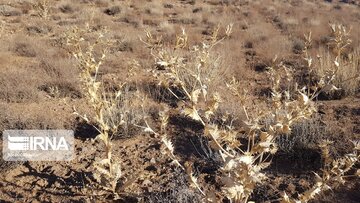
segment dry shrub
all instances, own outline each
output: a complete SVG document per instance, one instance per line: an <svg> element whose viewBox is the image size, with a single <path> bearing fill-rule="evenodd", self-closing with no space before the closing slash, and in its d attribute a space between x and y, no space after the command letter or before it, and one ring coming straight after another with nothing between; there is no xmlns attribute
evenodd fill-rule
<svg viewBox="0 0 360 203"><path fill-rule="evenodd" d="M104 194L103 191L109 192L117 199L121 198L120 193L126 186L132 183L134 179L127 180L123 177L119 158L112 155L113 147L112 140L116 135L128 133L130 125L136 125L136 123L141 116L142 107L141 102L136 102L136 99L140 97L138 91L129 91L127 84L123 82L114 89L106 86L102 80L102 76L99 71L100 66L102 65L107 53L107 47L109 47L109 41L105 40L104 37L106 30L95 31L89 27L82 29L75 28L67 34L67 42L72 48L72 52L78 63L78 67L80 71L80 80L82 84L84 94L89 104L93 111L93 116L82 115L75 110L75 114L82 118L88 123L92 125L99 133L94 140L103 143L105 153L105 157L101 159L95 160L93 175L98 184L96 186L100 189L99 194Z"/></svg>
<svg viewBox="0 0 360 203"><path fill-rule="evenodd" d="M28 35L32 36L39 35L49 35L53 30L52 26L49 25L41 21L38 21L32 25L27 26L26 30L27 30Z"/></svg>
<svg viewBox="0 0 360 203"><path fill-rule="evenodd" d="M167 191L162 193L154 193L150 195L146 198L146 202L151 203L170 203L168 202L175 203L190 203L197 202L201 201L200 196L188 187L186 175L180 170L176 170L174 178L175 177L177 178L172 179L171 183L169 183L173 186Z"/></svg>
<svg viewBox="0 0 360 203"><path fill-rule="evenodd" d="M37 76L32 74L27 71L22 70L22 71L18 70L16 71L10 71L6 73L2 73L0 76L0 84L2 88L1 87L0 94L0 99L7 102L17 102L15 103L23 102L38 101L39 97L36 86L39 82L39 80L33 80L28 77L32 77L31 76L35 77Z"/></svg>
<svg viewBox="0 0 360 203"><path fill-rule="evenodd" d="M313 86L299 88L293 79L293 71L277 60L273 60L271 66L267 68L271 84L271 97L265 104L249 106L246 101L250 99L242 87L240 82L225 75L220 56L215 51L214 47L230 36L232 27L230 24L223 32L219 27L214 30L209 38L203 42L190 46L188 40L188 35L184 30L175 38L173 46L168 46L169 41L164 42L162 37L146 32L146 39L142 40L151 51L155 64L151 71L152 75L156 80L158 86L168 91L177 102L177 114L188 117L203 127L202 137L212 150L221 156L221 164L216 173L220 189L205 185L207 181L199 181L200 177L194 175L191 161L183 164L174 151L175 147L169 138L168 124L169 113L166 108L160 114L160 129L154 129L145 121L144 126L138 125L148 132L155 134L163 143L162 152L170 157L175 165L187 174L187 179L191 187L196 190L204 202L219 202L223 201L246 202L250 200L256 187L260 184L264 184L267 177L264 171L271 163L271 156L277 152L279 147L291 148L298 142L308 146L317 140L312 137L320 130L309 127L297 127L298 122L310 118L316 110L312 101L320 92L335 88L334 83L338 71L333 71L320 76L323 80ZM69 36L69 42L74 48L74 55L79 63L81 81L89 103L94 111L93 119L76 113L89 123L93 123L99 132L97 139L103 143L106 154L105 158L95 162L94 176L100 184L101 188L111 192L118 198L120 190L118 185L123 179L120 168L120 161L112 155L112 138L120 131L125 132L128 124L132 125L138 121L130 116L135 113L128 110L137 105L134 101L139 97L125 83L114 89L108 89L105 83L100 82L104 77L98 73L106 54L106 48L110 46L102 41L103 33L97 38L89 38L95 42L84 46L83 40L90 36L75 29ZM323 142L320 146L323 152L324 164L324 170L320 176L316 174L316 184L309 190L299 195L299 200L295 200L283 194L282 202L306 202L312 199L320 192L328 189L338 182L342 183L345 179L347 173L358 160L358 143L355 143L355 152L338 159L331 159L327 147L330 142ZM236 111L222 111L230 99L226 98L225 89L235 97L240 110ZM335 43L332 48L336 53L335 68L339 67L343 45L337 41L335 32ZM313 62L307 51L310 45L311 38L309 36L302 49L309 68L313 70ZM293 132L293 141L285 140L283 144L278 142L282 136L290 136ZM281 44L282 39L272 39L269 44ZM291 47L288 42L282 45L287 52ZM98 27L87 31L91 33L102 30ZM137 109L142 109L143 105L138 105ZM234 120L240 120L241 126ZM315 131L309 134L306 130ZM224 74L224 79L218 76ZM280 47L280 53L284 49Z"/></svg>
<svg viewBox="0 0 360 203"><path fill-rule="evenodd" d="M226 86L238 100L238 104L242 109L244 116L232 115L232 111L222 117L222 125L218 121L219 106L226 100L222 99L223 94L219 92L221 84L216 82L213 72L219 69L219 59L212 48L230 35L232 26L227 26L225 38L218 38L220 29L215 29L211 38L200 45L191 47L188 44L188 36L184 29L177 37L174 46L168 47L163 44L160 37L155 37L147 32L147 39L142 41L150 48L156 64L153 70L153 74L159 85L165 88L179 100L178 113L188 117L202 125L204 129L203 135L208 141L210 147L221 155L222 161L220 168L216 172L220 181L221 188L219 192L213 187L203 185L205 181L198 181L199 177L194 175L191 162L186 162L184 166L173 151L175 147L168 137L167 125L169 116L166 110L160 113L161 123L160 131L156 132L151 128L146 130L161 137L164 147L163 153L167 154L172 159L174 164L188 174L188 181L191 187L198 191L202 196L202 202L220 202L226 200L233 202L245 202L249 201L255 188L260 184L264 184L266 177L264 170L270 166L271 162L270 156L277 152L278 148L276 141L284 134L290 135L295 124L304 119L309 119L316 110L311 100L328 85L332 85L332 80L310 93L307 87L299 89L293 78L292 71L283 64L274 59L271 67L268 67L269 77L271 81L271 92L272 96L264 107L253 111L249 111L252 107L248 107L246 102L249 98L246 93L241 87L239 81L224 78ZM346 155L342 160L333 160L331 170L325 163L325 172L323 177L316 175L316 184L309 190L299 195L299 202L307 202L315 197L320 192L329 188L329 184L339 178L345 178L345 174L360 159L357 153L358 147L356 144L354 154ZM283 194L282 202L294 202L298 201ZM234 126L234 119L241 119L245 126ZM326 152L322 155L328 160ZM321 145L322 150L327 148ZM174 87L178 91L173 91Z"/></svg>
<svg viewBox="0 0 360 203"><path fill-rule="evenodd" d="M307 35L305 35L305 46L303 52L303 56L307 64L307 72L314 80L318 80L317 84L310 88L314 91L321 89L316 96L321 94L330 95L330 99L334 95L344 92L349 95L356 93L360 83L359 54L358 48L354 51L349 53L349 46L352 42L350 38L350 32L344 25L338 24L330 24L331 34L328 44L329 50L320 49L320 51L316 57L316 61L312 55L308 51L312 44L312 37L311 32ZM309 81L310 83L315 81Z"/></svg>
<svg viewBox="0 0 360 203"><path fill-rule="evenodd" d="M5 16L17 16L21 15L21 10L20 10L9 5L0 5L0 15Z"/></svg>
<svg viewBox="0 0 360 203"><path fill-rule="evenodd" d="M33 48L31 44L24 42L17 42L13 48L13 52L20 56L27 57L36 57L36 52L34 48Z"/></svg>
<svg viewBox="0 0 360 203"><path fill-rule="evenodd" d="M321 140L325 139L327 131L326 130L327 126L322 122L319 116L315 115L309 119L295 124L292 128L292 131L290 135L283 135L278 137L276 141L279 147L279 150L287 152L291 152L295 149L316 149L318 144Z"/></svg>
<svg viewBox="0 0 360 203"><path fill-rule="evenodd" d="M291 43L287 37L277 34L280 32L274 28L271 24L259 22L251 26L246 30L245 35L245 39L253 43L254 49L258 55L266 60L270 60L274 58L274 53L280 57L278 58L284 58L291 53L292 46Z"/></svg>
<svg viewBox="0 0 360 203"><path fill-rule="evenodd" d="M47 19L45 20L49 19L50 15L51 7L50 8L51 4L49 1L50 0L37 0L36 3L33 4L33 8L37 11L37 15L42 18Z"/></svg>
<svg viewBox="0 0 360 203"><path fill-rule="evenodd" d="M0 70L0 84L2 88L0 88L0 100L10 102L14 102L18 103L23 102L37 102L40 98L38 93L37 86L43 83L47 79L42 77L37 77L43 73L37 69L34 63L30 61L26 66L22 65L20 67L19 62L27 60L20 57L10 57L10 54L4 54L0 59L2 62L4 68Z"/></svg>
<svg viewBox="0 0 360 203"><path fill-rule="evenodd" d="M338 69L336 76L333 82L336 87L340 88L344 91L346 95L353 95L359 90L360 86L360 52L358 47L354 52L348 55L348 59L342 58L337 61L341 64ZM316 68L316 73L320 75L326 75L326 72L334 68L335 64L334 63L334 55L328 50L324 49L320 49L319 52L318 64L319 64Z"/></svg>
<svg viewBox="0 0 360 203"><path fill-rule="evenodd" d="M355 175L348 175L348 173L352 171L355 164L359 161L360 157L360 142L353 142L353 152L345 155L343 157L335 159L330 155L330 146L332 142L328 140L324 140L319 144L319 148L321 149L323 161L323 167L321 176L315 172L315 184L311 188L299 195L300 196L296 199L289 197L284 191L282 195L283 197L281 203L289 203L308 202L313 199L319 194L332 188L336 188L345 183L347 179L353 177L360 176L359 170L355 171Z"/></svg>
<svg viewBox="0 0 360 203"><path fill-rule="evenodd" d="M32 129L36 130L41 129L69 129L73 128L73 120L71 115L65 115L61 112L61 108L66 108L63 104L59 104L55 109L53 106L54 102L48 101L50 102L43 102L40 104L34 102L22 103L5 103L1 102L0 107L3 116L1 117L0 124L0 130L2 131L8 129Z"/></svg>

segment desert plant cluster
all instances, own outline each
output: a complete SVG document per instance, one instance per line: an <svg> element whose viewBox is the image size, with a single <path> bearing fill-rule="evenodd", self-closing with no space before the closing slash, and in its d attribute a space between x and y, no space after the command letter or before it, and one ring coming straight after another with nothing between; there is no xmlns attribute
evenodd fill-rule
<svg viewBox="0 0 360 203"><path fill-rule="evenodd" d="M201 185L193 171L191 162L182 163L177 157L174 150L175 147L168 135L167 128L169 116L168 107L159 112L159 131L155 130L146 121L147 116L143 115L146 126L140 126L134 122L129 123L145 130L144 132L156 135L165 147L162 153L167 154L175 166L183 170L187 174L189 187L193 188L202 195L201 202L220 202L226 200L233 202L248 202L255 188L266 179L266 175L263 171L271 165L271 156L275 154L278 149L276 141L279 136L291 134L292 126L296 123L311 118L316 111L314 100L322 93L330 93L341 89L334 85L335 81L339 84L338 73L345 62L340 61L346 47L351 41L344 25L330 25L333 36L329 45L335 54L333 61L334 65L327 65L328 70L317 69L312 62L312 58L307 51L311 45L311 34L305 35L306 45L303 51L309 74L315 74L314 81L309 81L309 86L300 87L294 79L291 70L275 58L271 67L267 67L271 85L271 97L254 112L248 111L255 108L248 107L246 103L247 95L246 89L241 87L235 78L230 78L220 81L215 79L221 74L221 57L213 53L213 48L231 36L233 24L228 24L222 34L219 26L214 29L209 39L191 47L188 41L188 35L184 29L177 35L173 46L163 45L161 36L153 36L150 32L146 32L146 39L140 39L149 50L155 61L153 70L149 71L159 86L169 91L176 101L178 105L175 109L180 116L188 117L203 126L203 135L212 149L220 155L222 163L219 167L217 175L221 183L221 188L218 192L214 187ZM123 86L127 83L119 84L118 92L108 92L99 81L99 70L106 55L106 47L111 46L103 40L105 30L101 31L93 44L85 44L85 51L81 45L85 31L91 32L88 27L83 30L75 29L67 35L67 43L74 48L74 56L79 63L80 77L85 93L94 112L94 126L98 131L97 139L103 142L105 150L105 158L94 163L94 177L103 188L115 194L116 199L121 198L117 190L117 185L122 177L120 163L112 154L112 145L111 141L125 122L124 117L128 117L126 109L120 107L128 102L139 98L129 96L122 98L124 93ZM323 167L321 176L314 172L316 182L310 189L298 195L297 199L291 198L283 191L281 202L308 202L321 192L330 189L335 184L344 184L348 173L360 158L358 141L353 141L354 151L337 159L331 157L329 146L332 142L328 140L321 140L319 144L323 161ZM221 85L237 98L238 106L242 111L240 115L222 109L221 106L228 101L218 92ZM95 46L101 44L104 48L97 59L95 55ZM92 123L88 118L75 111L74 113L82 118L87 122ZM235 120L240 120L244 125L240 127L233 124ZM344 79L357 81L360 77L356 76ZM359 63L350 60L348 63Z"/></svg>
<svg viewBox="0 0 360 203"><path fill-rule="evenodd" d="M42 28L27 28L28 32L48 37L67 62L57 62L45 61L51 57L56 58L56 51L34 50L37 46L21 42L10 48L19 59L41 57L41 74L49 75L51 81L41 77L39 89L50 106L56 104L67 110L65 118L76 120L75 130L77 158L70 163L60 163L59 168L52 169L54 163L40 163L34 167L28 162L13 166L0 163L0 167L21 168L0 178L0 201L31 201L31 196L42 195L38 202L57 201L104 202L264 202L298 203L315 202L347 187L356 188L347 193L356 193L360 176L360 146L358 122L359 108L346 109L335 108L338 101L357 102L360 89L360 53L359 40L351 33L359 31L348 24L334 20L327 22L324 36L310 29L294 35L288 32L296 30L296 19L286 21L272 15L277 5L306 6L308 1L291 2L274 4L273 8L261 9L261 3L246 1L180 1L179 5L210 5L191 9L190 17L170 14L170 20L159 23L153 19L166 15L163 11L174 8L174 4L154 1L146 1L149 7L143 11L154 18L144 19L140 23L128 17L142 5L134 1L81 1L92 6L79 22L62 22L71 24L62 31L53 35L43 33L52 31L45 26L55 18L55 1L41 0L23 6L24 12L44 23ZM291 57L284 54L289 47L285 41L274 51L262 44L267 40L266 31L268 24L263 28L265 36L256 28L250 28L252 23L229 17L226 22L208 23L212 18L203 14L201 23L208 24L200 37L187 24L197 24L191 17L214 7L237 13L244 7L258 9L258 15L266 16L276 31L295 40ZM100 18L96 18L98 8L107 7L100 11L117 23L121 20L137 29L144 28L131 42ZM40 102L42 97L31 92L13 94L7 85L0 93L0 98L5 97L9 103L20 103L36 97ZM351 122L342 119L351 114L354 119L353 135L345 135L349 131L336 131L337 122ZM248 82L258 76L239 71L239 65L249 66L262 75L253 82ZM0 20L0 37L11 35L6 22ZM72 7L70 2L58 8L65 15L75 14ZM245 46L244 56L237 56L236 46ZM335 118L329 119L324 102L331 111ZM21 188L20 192L12 194L10 188ZM48 129L55 127L40 124L39 128ZM240 39L247 35L249 40L241 44ZM115 63L120 67L114 71L109 68ZM19 182L11 183L12 178L24 178ZM304 21L319 26L315 19ZM168 22L180 24L175 30ZM17 124L9 128L27 128ZM296 165L298 170L292 171L291 165ZM349 8L360 6L348 3ZM253 49L257 46L262 47L260 51ZM244 16L255 15L244 12ZM249 29L255 29L252 33L247 33ZM63 76L69 80L60 81ZM118 18L125 11L125 16Z"/></svg>

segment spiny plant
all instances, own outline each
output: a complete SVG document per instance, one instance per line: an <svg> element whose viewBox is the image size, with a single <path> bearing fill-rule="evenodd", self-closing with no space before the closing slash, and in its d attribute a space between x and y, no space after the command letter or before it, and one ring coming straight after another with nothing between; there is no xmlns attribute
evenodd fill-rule
<svg viewBox="0 0 360 203"><path fill-rule="evenodd" d="M73 47L73 56L77 59L80 72L80 78L87 98L93 109L95 115L93 119L96 124L94 126L100 134L95 138L104 142L106 156L107 157L95 163L96 172L94 174L95 179L100 183L101 187L114 193L116 193L116 189L117 183L121 176L121 172L120 163L112 157L112 148L111 137L118 129L122 122L121 117L117 117L111 116L116 109L118 99L121 95L121 91L118 92L114 98L109 98L104 95L102 84L98 79L98 74L100 66L105 58L106 54L106 50L104 50L100 58L95 58L94 51L95 46L102 42L104 36L101 32L97 39L93 44L90 44L84 49L81 43L86 40L82 36L86 33L82 30L75 28L72 32L68 33L67 40L67 44ZM80 114L75 110L75 114L83 118L86 122L91 123L90 119L85 115Z"/></svg>
<svg viewBox="0 0 360 203"><path fill-rule="evenodd" d="M315 99L321 92L329 93L343 89L348 93L354 93L360 84L360 70L359 65L360 61L358 53L355 51L345 57L345 54L352 41L349 37L351 31L341 24L330 24L331 32L330 42L328 44L330 51L325 52L321 52L316 56L317 60L315 61L313 56L309 53L312 43L311 31L308 35L305 35L305 45L303 51L303 56L307 64L309 75L315 80L319 80L314 84L308 84L313 92L317 92L313 96Z"/></svg>
<svg viewBox="0 0 360 203"><path fill-rule="evenodd" d="M351 29L348 30L345 25L339 24L330 24L331 32L331 40L329 44L328 44L332 49L336 56L337 57L341 57L341 56L345 51L350 44L351 44L352 40L349 38Z"/></svg>
<svg viewBox="0 0 360 203"><path fill-rule="evenodd" d="M184 166L174 153L174 146L167 135L166 128L168 117L165 111L160 116L162 120L161 129L157 134L161 136L165 148L164 152L172 159L174 164L182 169L188 174L190 186L202 193L204 202L217 202L227 199L233 202L248 202L257 184L262 184L266 178L264 171L271 163L270 157L277 152L276 139L282 135L291 133L291 126L303 119L309 119L316 110L312 99L331 84L331 80L322 85L318 85L314 91L310 91L306 86L300 89L293 79L293 71L274 58L272 66L268 67L268 72L270 77L272 94L265 108L258 109L256 113L249 113L246 101L250 99L246 93L241 87L239 82L235 79L228 80L225 85L238 100L245 117L235 115L222 117L224 123L220 125L216 116L220 112L221 105L224 101L219 93L212 87L217 75L212 73L220 72L219 58L212 53L212 48L231 34L231 25L225 31L225 37L218 39L219 28L215 29L210 40L203 42L200 46L188 47L187 36L185 30L176 38L174 47L167 48L163 45L160 37L154 38L151 33L147 33L147 39L143 40L150 49L155 61L156 66L153 70L154 77L179 100L178 112L202 124L204 128L203 135L209 141L209 145L221 155L222 163L217 173L220 177L221 183L221 191L219 195L213 187L204 187L193 173L192 164L187 162ZM308 191L301 195L302 199L299 201L305 202L314 197L315 190ZM246 125L241 127L233 125L233 118L240 118ZM352 159L347 165L352 166L359 159ZM311 67L311 59L307 57L309 65ZM284 195L284 201L288 197Z"/></svg>
<svg viewBox="0 0 360 203"><path fill-rule="evenodd" d="M115 199L120 198L119 191L126 186L130 184L130 180L123 183L120 189L118 182L123 178L120 164L120 160L112 155L113 145L112 138L119 133L126 133L130 123L135 125L133 118L132 106L137 97L137 92L130 94L127 87L126 82L121 83L115 92L106 89L99 73L99 69L105 59L109 45L109 41L105 39L106 29L96 32L97 38L91 43L92 31L88 25L85 29L75 28L66 34L67 43L72 49L72 54L77 61L80 72L80 78L85 95L93 111L93 117L89 118L85 115L78 113L74 107L74 114L84 119L85 121L94 126L99 133L96 137L94 141L98 140L104 144L105 156L104 158L94 163L95 170L93 175L101 188L114 194ZM99 55L99 50L101 50Z"/></svg>
<svg viewBox="0 0 360 203"><path fill-rule="evenodd" d="M243 121L247 125L240 130L229 121L227 125L219 125L216 116L222 101L221 96L212 86L217 75L212 73L220 72L219 58L213 55L212 48L230 35L232 26L230 24L225 30L225 37L219 38L219 28L215 29L210 40L204 42L200 45L189 48L187 42L188 37L184 29L181 35L177 36L174 47L166 49L151 34L147 34L148 39L144 40L149 47L157 65L153 72L160 85L164 85L180 102L179 113L188 117L202 124L204 128L203 136L208 139L211 147L219 152L223 161L219 172L222 185L220 197L213 188L205 191L194 174L190 162L183 167L174 153L174 146L167 136L164 129L159 133L166 148L166 152L173 160L175 164L181 168L188 174L191 187L196 189L204 196L203 200L207 202L218 202L225 198L235 202L247 202L257 185L261 183L267 177L262 171L270 165L269 155L277 152L275 140L278 135L290 133L292 124L304 118L309 118L315 109L311 101L303 90L299 90L295 87L294 92L297 96L288 91L282 90L282 84L291 81L291 72L281 63L269 68L272 81L272 97L268 109L260 110L257 115L253 117L248 113L246 103L247 96L241 89L239 82L234 79L227 81L226 86L238 100L246 116ZM247 143L240 142L241 138L247 138ZM264 119L272 121L264 126ZM166 121L168 117L163 114L162 119ZM177 89L177 94L169 87ZM167 121L163 122L163 129Z"/></svg>
<svg viewBox="0 0 360 203"><path fill-rule="evenodd" d="M163 86L167 89L178 99L192 102L182 102L181 107L181 113L201 122L204 126L206 118L208 120L217 108L220 99L217 93L215 93L209 96L207 91L214 86L213 81L221 72L219 60L219 57L211 58L210 56L210 52L214 46L230 35L232 29L232 25L229 25L226 30L225 36L218 40L218 34L219 28L215 31L208 44L203 43L203 44L192 47L190 50L186 50L188 46L188 37L184 29L181 34L177 36L175 44L172 49L162 49L163 44L160 37L155 39L151 33L147 32L147 39L142 41L150 48L155 60L157 69L153 71L153 76L160 82L157 84ZM207 108L205 114L205 118L201 118L198 111L201 108ZM173 88L179 88L182 94L176 94L173 90Z"/></svg>
<svg viewBox="0 0 360 203"><path fill-rule="evenodd" d="M354 147L352 153L347 154L340 158L336 159L332 158L330 152L329 145L334 143L328 140L324 140L319 146L322 152L323 164L322 175L315 173L315 184L311 188L299 195L299 199L290 198L284 191L283 193L282 203L304 203L308 202L314 198L314 197L322 192L326 191L345 183L347 179L355 177L360 177L360 169L357 170L354 175L349 175L354 166L360 159L360 141L353 142Z"/></svg>

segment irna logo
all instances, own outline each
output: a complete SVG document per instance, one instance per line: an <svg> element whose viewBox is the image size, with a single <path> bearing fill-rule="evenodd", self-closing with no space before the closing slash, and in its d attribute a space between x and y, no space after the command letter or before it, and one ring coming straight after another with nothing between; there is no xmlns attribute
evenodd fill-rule
<svg viewBox="0 0 360 203"><path fill-rule="evenodd" d="M11 150L69 150L69 148L66 141L64 137L35 137L29 136L27 137L23 136L17 137L19 136L15 136L11 137L9 134L8 139L8 149Z"/></svg>
<svg viewBox="0 0 360 203"><path fill-rule="evenodd" d="M3 159L7 161L71 161L74 157L74 132L70 130L5 130L3 133Z"/></svg>

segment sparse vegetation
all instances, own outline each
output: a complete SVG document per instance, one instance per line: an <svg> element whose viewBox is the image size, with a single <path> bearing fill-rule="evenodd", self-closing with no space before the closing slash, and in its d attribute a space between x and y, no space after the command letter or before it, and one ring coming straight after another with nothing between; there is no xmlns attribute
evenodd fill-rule
<svg viewBox="0 0 360 203"><path fill-rule="evenodd" d="M0 70L0 129L73 129L75 134L75 160L68 162L28 162L11 164L0 160L0 201L11 202L23 201L54 202L70 201L81 202L192 202L267 202L299 203L323 201L328 202L356 202L360 197L357 189L360 176L359 162L360 158L359 128L360 58L358 18L356 3L332 1L219 1L176 1L169 3L159 2L84 0L75 2L40 0L38 1L0 3L0 56L3 66Z"/></svg>
<svg viewBox="0 0 360 203"><path fill-rule="evenodd" d="M211 147L221 155L223 162L219 167L219 178L221 182L221 190L220 194L212 189L204 190L211 187L201 186L192 169L192 163L187 162L184 167L174 153L174 147L172 143L167 137L167 133L162 130L162 140L167 149L170 158L189 175L189 185L203 194L203 202L220 202L227 199L233 202L248 202L257 184L261 184L267 177L262 171L272 163L269 157L277 152L278 148L275 141L282 134L291 134L292 125L304 119L309 119L315 111L314 105L306 92L307 87L297 90L297 84L293 84L291 71L281 63L277 64L276 58L273 62L274 66L268 68L272 86L272 96L268 104L264 109L258 110L258 115L254 116L248 113L249 108L244 104L247 99L245 92L240 90L239 82L234 79L225 83L228 88L238 99L238 104L246 116L242 118L237 115L230 115L234 112L228 112L222 118L223 125L217 123L215 116L222 101L221 96L213 87L219 88L220 83L213 84L215 77L211 73L219 69L219 59L211 51L213 47L226 38L218 38L220 28L216 28L208 42L203 42L201 47L196 46L188 48L188 37L184 29L176 39L174 47L164 47L159 40L148 33L145 43L151 50L156 62L154 75L162 86L170 91L179 101L180 105L178 109L179 113L201 123L204 129L203 135L208 139ZM300 202L307 202L322 190L329 187L326 183L331 178L325 177L317 182L314 188L302 194ZM341 177L358 161L356 150L353 154L345 156L356 156L347 163L348 168L334 176ZM228 118L242 119L242 122L246 124L241 130ZM225 29L225 36L231 36L232 24ZM163 122L162 127L166 126L167 115L162 115ZM324 89L317 89L312 95L316 95ZM288 196L284 196L284 201L292 202ZM325 157L324 159L330 162L334 161ZM344 165L347 158L341 160ZM338 167L336 160L333 167ZM326 85L333 85L328 81ZM320 147L325 148L324 143ZM329 153L323 152L323 156ZM187 56L188 52L193 54ZM175 89L176 93L171 89Z"/></svg>
<svg viewBox="0 0 360 203"><path fill-rule="evenodd" d="M50 11L51 7L50 9L50 4L49 0L38 0L33 6L38 12L38 16L43 18L45 19L49 19Z"/></svg>

